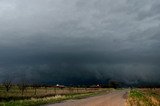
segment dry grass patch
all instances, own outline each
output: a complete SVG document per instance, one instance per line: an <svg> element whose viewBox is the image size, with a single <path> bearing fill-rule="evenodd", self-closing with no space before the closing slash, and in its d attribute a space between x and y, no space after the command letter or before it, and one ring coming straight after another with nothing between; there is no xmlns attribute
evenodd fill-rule
<svg viewBox="0 0 160 106"><path fill-rule="evenodd" d="M129 94L129 98L127 99L126 106L160 106L160 92L159 94L160 89L133 89L135 90L131 90Z"/></svg>

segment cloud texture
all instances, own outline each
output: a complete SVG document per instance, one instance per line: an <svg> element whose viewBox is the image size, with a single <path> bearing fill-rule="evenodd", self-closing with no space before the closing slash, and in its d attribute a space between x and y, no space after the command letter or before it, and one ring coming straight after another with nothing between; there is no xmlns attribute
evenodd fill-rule
<svg viewBox="0 0 160 106"><path fill-rule="evenodd" d="M160 0L0 0L0 75L1 81L7 78L11 78L16 81L22 78L43 82L54 83L62 83L77 84L106 82L109 79L120 80L129 83L140 81L148 82L160 84L160 16Z"/></svg>

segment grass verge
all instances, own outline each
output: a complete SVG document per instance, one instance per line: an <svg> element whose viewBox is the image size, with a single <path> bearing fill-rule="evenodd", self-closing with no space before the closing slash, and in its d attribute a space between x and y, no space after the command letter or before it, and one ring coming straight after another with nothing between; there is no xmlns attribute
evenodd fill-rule
<svg viewBox="0 0 160 106"><path fill-rule="evenodd" d="M158 95L154 93L155 91L154 90L144 89L146 90L142 89L133 89L135 90L131 90L129 94L129 97L127 101L127 106L160 106L160 97L159 99L160 94Z"/></svg>
<svg viewBox="0 0 160 106"><path fill-rule="evenodd" d="M24 100L11 101L7 102L0 102L0 106L38 106L46 104L55 103L57 103L65 100L74 99L79 99L88 97L93 96L100 94L100 92L95 92L97 93L90 93L76 94L60 95L59 95L52 97L39 98L39 99L32 98L27 100L28 99Z"/></svg>

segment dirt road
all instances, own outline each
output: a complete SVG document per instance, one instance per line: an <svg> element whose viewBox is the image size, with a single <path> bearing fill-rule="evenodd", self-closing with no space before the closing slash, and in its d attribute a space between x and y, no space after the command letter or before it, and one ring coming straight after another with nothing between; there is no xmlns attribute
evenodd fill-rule
<svg viewBox="0 0 160 106"><path fill-rule="evenodd" d="M111 93L98 96L86 98L87 99L73 100L69 100L62 103L59 103L47 105L45 106L125 106L125 100L126 96L125 96L127 91L115 91Z"/></svg>

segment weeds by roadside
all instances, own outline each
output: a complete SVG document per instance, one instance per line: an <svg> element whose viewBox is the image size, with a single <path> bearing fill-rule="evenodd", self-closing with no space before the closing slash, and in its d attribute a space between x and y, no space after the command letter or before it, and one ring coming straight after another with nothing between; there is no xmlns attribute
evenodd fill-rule
<svg viewBox="0 0 160 106"><path fill-rule="evenodd" d="M147 89L133 89L135 90L131 90L129 94L129 97L127 101L127 106L160 106L160 97L159 99L160 95L160 94L156 93L156 92L155 90Z"/></svg>
<svg viewBox="0 0 160 106"><path fill-rule="evenodd" d="M20 100L5 102L0 102L0 106L39 106L45 104L53 103L57 103L65 100L72 99L78 99L85 98L91 96L97 95L101 93L102 92L93 92L91 93L74 94L62 95L57 95L52 97L38 98L40 99L33 98L24 100Z"/></svg>

